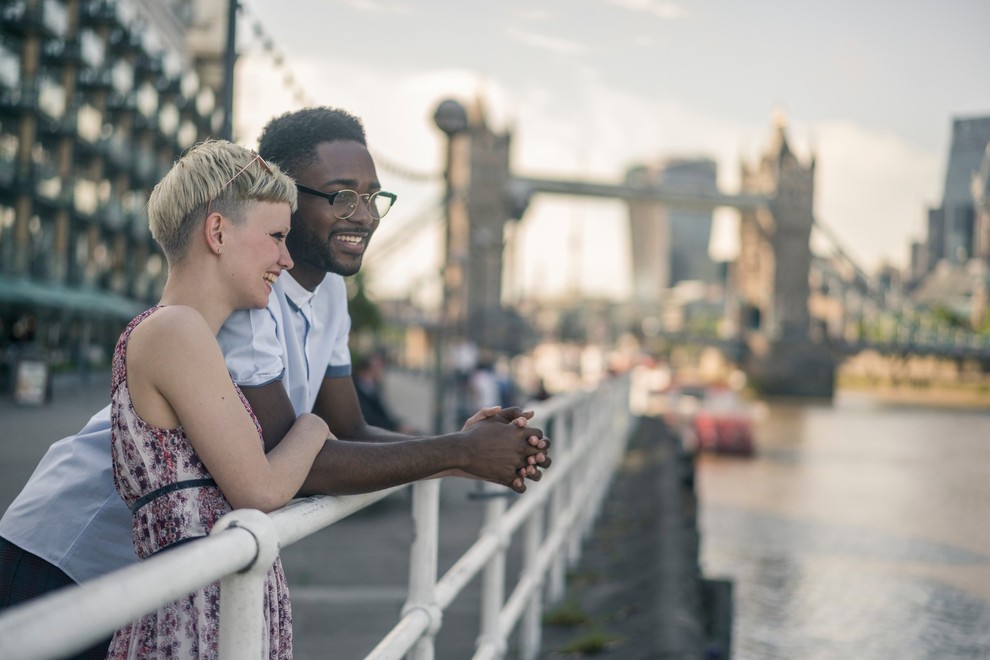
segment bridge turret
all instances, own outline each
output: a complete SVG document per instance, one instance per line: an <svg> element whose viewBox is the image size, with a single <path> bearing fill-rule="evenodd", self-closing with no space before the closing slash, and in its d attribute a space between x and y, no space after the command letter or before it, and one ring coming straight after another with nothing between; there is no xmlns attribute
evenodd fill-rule
<svg viewBox="0 0 990 660"><path fill-rule="evenodd" d="M815 158L803 163L790 147L784 120L779 114L775 119L775 129L770 145L758 163L742 167L742 189L744 193L764 196L770 201L766 207L741 212L740 250L736 271L736 281L740 302L741 327L745 333L752 353L748 370L758 387L770 393L831 395L834 384L834 364L826 348L813 344L810 337L809 278L811 263L810 237L813 221Z"/></svg>
<svg viewBox="0 0 990 660"><path fill-rule="evenodd" d="M447 169L448 185L445 281L448 331L470 340L482 348L507 348L501 344L514 335L505 331L507 318L501 307L501 297L505 224L515 216L521 216L524 210L523 200L516 198L516 208L510 208L507 197L512 131L497 132L490 127L483 101L479 96L467 108L452 100L443 101L437 111L437 124L447 135Z"/></svg>

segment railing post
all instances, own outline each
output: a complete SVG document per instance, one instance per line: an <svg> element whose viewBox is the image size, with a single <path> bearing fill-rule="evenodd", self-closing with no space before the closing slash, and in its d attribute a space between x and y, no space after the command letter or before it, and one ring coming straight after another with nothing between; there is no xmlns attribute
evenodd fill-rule
<svg viewBox="0 0 990 660"><path fill-rule="evenodd" d="M504 603L506 554L508 539L498 536L498 548L484 569L481 599L480 632L478 642L479 647L486 644L501 648L505 645L501 639L498 623L501 610ZM495 496L486 501L483 533L497 530L497 524L507 507L505 497ZM485 491L490 491L489 487L485 483ZM500 658L503 654L499 652L495 655Z"/></svg>
<svg viewBox="0 0 990 660"><path fill-rule="evenodd" d="M566 559L563 547L556 554L550 567L547 594L547 601L551 604L559 603L563 599L566 588ZM558 461L568 455L573 427L571 410L558 414L554 424L553 449ZM552 522L560 520L565 510L569 495L568 491L571 483L571 477L569 474L550 495L550 518Z"/></svg>
<svg viewBox="0 0 990 660"><path fill-rule="evenodd" d="M440 479L430 479L413 484L412 507L414 537L410 552L409 591L407 601L402 610L402 616L415 609L422 609L427 613L430 623L428 630L412 649L409 654L410 660L434 660L434 638L442 623L442 611L436 602L435 594L438 554L439 503Z"/></svg>
<svg viewBox="0 0 990 660"><path fill-rule="evenodd" d="M520 657L524 660L534 660L538 657L541 646L542 619L542 575L538 575L540 545L543 537L543 521L544 515L543 508L541 507L532 513L526 524L523 543L524 563L524 572L532 576L541 586L535 589L530 599L523 617L520 638Z"/></svg>
<svg viewBox="0 0 990 660"><path fill-rule="evenodd" d="M569 439L570 453L578 463L570 474L564 489L564 495L569 503L573 495L579 488L592 487L587 479L588 471L587 451L585 447L585 438L588 432L588 426L595 407L588 405L572 411L571 426L571 433ZM585 517L585 512L578 512L576 522L570 533L564 550L568 569L576 566L580 555L580 547L584 534L583 528ZM581 452L582 447L586 450Z"/></svg>
<svg viewBox="0 0 990 660"><path fill-rule="evenodd" d="M254 536L258 546L256 558L250 566L242 572L231 574L221 579L220 596L220 615L219 652L221 660L232 660L261 659L265 640L269 638L269 630L264 620L264 596L267 573L278 555L278 535L273 522L266 514L254 509L243 509L230 512L218 521L212 530L211 535L233 527L245 529Z"/></svg>

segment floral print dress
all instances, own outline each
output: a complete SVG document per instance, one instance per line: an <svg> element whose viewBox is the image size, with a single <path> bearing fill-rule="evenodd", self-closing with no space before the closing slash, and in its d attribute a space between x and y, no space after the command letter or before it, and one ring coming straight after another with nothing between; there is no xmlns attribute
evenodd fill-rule
<svg viewBox="0 0 990 660"><path fill-rule="evenodd" d="M147 423L135 411L129 393L126 370L126 352L129 336L137 325L156 311L156 306L136 317L123 331L113 354L111 384L111 421L113 470L116 488L133 514L132 537L137 556L142 560L182 543L208 535L216 521L230 511L231 507L188 441L183 428L163 429ZM218 658L220 583L214 583L136 620L115 632L107 658ZM269 658L292 658L292 632L289 596L281 561L277 559L268 573L264 601L266 627L261 632ZM263 446L260 425L238 387L237 394L256 423L259 441Z"/></svg>

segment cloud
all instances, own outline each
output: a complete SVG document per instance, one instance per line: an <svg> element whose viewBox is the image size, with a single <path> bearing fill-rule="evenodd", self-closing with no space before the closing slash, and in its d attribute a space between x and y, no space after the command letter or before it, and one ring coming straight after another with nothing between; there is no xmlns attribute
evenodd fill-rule
<svg viewBox="0 0 990 660"><path fill-rule="evenodd" d="M505 34L511 40L516 41L532 47L545 50L564 55L576 55L586 53L589 49L585 46L577 42L550 36L528 32L512 27L507 27Z"/></svg>
<svg viewBox="0 0 990 660"><path fill-rule="evenodd" d="M688 16L687 10L677 3L663 0L606 0L607 3L627 10L652 14L662 20L671 20L681 18Z"/></svg>
<svg viewBox="0 0 990 660"><path fill-rule="evenodd" d="M444 142L431 117L441 99L453 97L468 105L479 95L485 99L490 123L498 132L513 125L512 166L516 175L619 182L629 166L674 156L706 156L718 162L720 188L728 192L738 191L740 159L754 164L768 146L772 132L769 106L765 121L739 122L729 110L723 115L699 112L690 105L669 100L652 100L617 87L608 77L586 70L554 85L484 76L466 69L431 70L412 75L355 61L345 63L350 74L327 84L325 59L318 57L293 60L297 80L320 102L346 108L364 119L371 147L380 160L379 172L383 185L399 194L401 202L378 231L380 242L419 215L440 193L440 183L426 185L407 180L383 168L384 158L416 171L440 171ZM869 270L885 259L904 263L910 239L923 238L925 209L937 201L942 174L939 158L891 132L851 122L805 122L791 116L788 132L792 147L803 161L814 151L817 157L816 215L834 231L847 249ZM576 288L591 295L622 297L630 292L628 231L622 202L537 196L515 234L513 294L529 297L551 297ZM368 256L376 293L391 295L435 289L440 233L432 224L401 249L378 260L373 246ZM259 127L271 116L295 108L276 71L264 70L264 58L247 56L239 73L236 126L245 143L254 146Z"/></svg>
<svg viewBox="0 0 990 660"><path fill-rule="evenodd" d="M544 9L531 8L533 9L521 9L512 11L513 16L522 20L533 21L542 21L551 18L554 14Z"/></svg>
<svg viewBox="0 0 990 660"><path fill-rule="evenodd" d="M884 261L906 266L910 240L924 239L926 234L927 208L938 203L941 179L940 159L889 131L872 129L856 123L834 121L815 124L813 128L817 156L816 179L816 217L840 237L844 248L861 261L861 265L870 271Z"/></svg>
<svg viewBox="0 0 990 660"><path fill-rule="evenodd" d="M375 0L349 0L349 5L354 9L371 13L381 13L408 14L412 13L410 7L402 3L396 2L379 2Z"/></svg>

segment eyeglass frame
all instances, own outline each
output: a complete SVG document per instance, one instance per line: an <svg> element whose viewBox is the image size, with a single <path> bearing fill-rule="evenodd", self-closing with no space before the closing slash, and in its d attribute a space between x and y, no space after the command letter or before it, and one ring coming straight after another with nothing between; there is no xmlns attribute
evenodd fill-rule
<svg viewBox="0 0 990 660"><path fill-rule="evenodd" d="M359 193L350 189L343 189L330 193L326 193L306 186L297 182L296 187L298 191L311 195L323 198L327 200L335 217L340 220L345 220L353 216L357 211L357 207L349 214L343 217L339 216L333 209L335 197L339 194L345 192L354 193L359 199L363 198L366 206L371 214L372 205L371 198L381 195L391 200L389 207L384 214L382 214L376 218L372 215L374 219L379 220L385 216L395 203L397 199L397 194L385 191L377 191L373 193Z"/></svg>
<svg viewBox="0 0 990 660"><path fill-rule="evenodd" d="M258 152L250 151L255 155L248 163L237 172L225 183L218 189L217 193L208 200L207 209L207 218L211 213L212 202L232 183L256 162L260 162L268 174L274 175L274 171L264 158Z"/></svg>

